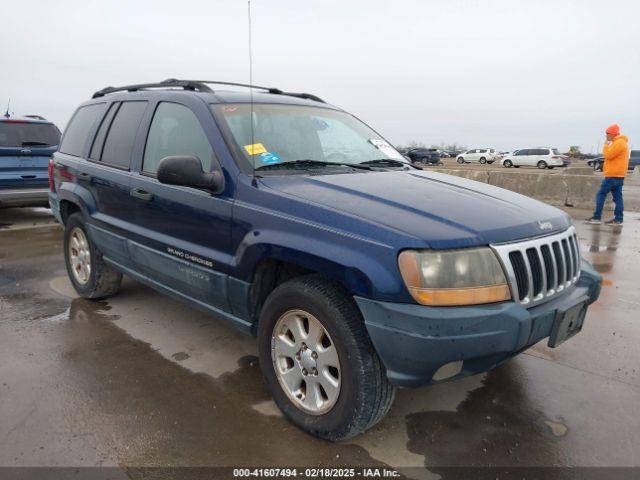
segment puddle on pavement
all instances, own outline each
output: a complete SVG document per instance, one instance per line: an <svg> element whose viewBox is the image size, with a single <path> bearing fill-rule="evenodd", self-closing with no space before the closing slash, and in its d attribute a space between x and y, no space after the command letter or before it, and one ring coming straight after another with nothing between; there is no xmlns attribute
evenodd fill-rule
<svg viewBox="0 0 640 480"><path fill-rule="evenodd" d="M437 466L497 466L552 465L561 463L558 457L557 433L566 434L566 426L555 422L552 427L543 413L532 405L528 397L527 388L518 372L519 367L516 361L510 361L487 374L482 387L472 391L455 412L423 412L407 415L407 428L409 437L408 450L424 455L431 471L447 477L447 469L439 470Z"/></svg>
<svg viewBox="0 0 640 480"><path fill-rule="evenodd" d="M361 465L385 466L368 454L364 448L355 445L335 444L316 439L300 431L280 416L271 414L265 406L272 399L263 382L257 359L251 355L238 359L238 369L214 379L205 374L191 372L153 350L148 344L132 338L115 324L119 317L103 303L76 299L71 302L68 323L60 325L63 331L62 357L71 371L74 384L70 386L78 395L78 405L74 412L78 422L86 423L86 428L100 428L102 434L106 435L122 466L186 465L190 466L285 465L312 465L316 466Z"/></svg>

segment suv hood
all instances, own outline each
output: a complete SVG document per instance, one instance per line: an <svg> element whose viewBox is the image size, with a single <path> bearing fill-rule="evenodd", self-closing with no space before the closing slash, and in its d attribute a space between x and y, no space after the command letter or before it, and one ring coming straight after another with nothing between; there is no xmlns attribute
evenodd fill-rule
<svg viewBox="0 0 640 480"><path fill-rule="evenodd" d="M296 175L263 177L260 183L281 193L298 198L307 203L340 212L408 235L426 242L430 248L456 248L514 241L563 231L571 225L570 217L559 209L514 192L479 182L435 172L415 171L387 171L359 173L324 175Z"/></svg>

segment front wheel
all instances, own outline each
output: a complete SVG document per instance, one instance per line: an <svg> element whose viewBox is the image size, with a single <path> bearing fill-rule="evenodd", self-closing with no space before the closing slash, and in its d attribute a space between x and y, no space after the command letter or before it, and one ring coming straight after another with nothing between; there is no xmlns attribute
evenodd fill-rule
<svg viewBox="0 0 640 480"><path fill-rule="evenodd" d="M64 236L64 247L65 261L69 278L76 292L84 298L99 299L115 294L121 285L122 274L111 268L103 261L102 254L92 242L86 228L82 215L78 213L74 213L66 220Z"/></svg>
<svg viewBox="0 0 640 480"><path fill-rule="evenodd" d="M537 163L537 168L540 169L545 169L547 168L547 164L546 162L542 160Z"/></svg>
<svg viewBox="0 0 640 480"><path fill-rule="evenodd" d="M396 389L389 383L384 368L371 343L359 310L350 295L342 287L316 275L309 275L288 281L276 288L267 299L259 319L258 334L260 365L275 402L289 420L303 430L318 437L334 441L343 440L360 434L380 421L390 408Z"/></svg>
<svg viewBox="0 0 640 480"><path fill-rule="evenodd" d="M507 168L509 168L513 166L513 165L512 161L508 160L506 160L503 162L503 166Z"/></svg>
<svg viewBox="0 0 640 480"><path fill-rule="evenodd" d="M457 163L460 164L466 163L465 162L463 157L458 157L457 159Z"/></svg>
<svg viewBox="0 0 640 480"><path fill-rule="evenodd" d="M486 158L482 157L479 159L479 163L482 164L486 164L487 161Z"/></svg>

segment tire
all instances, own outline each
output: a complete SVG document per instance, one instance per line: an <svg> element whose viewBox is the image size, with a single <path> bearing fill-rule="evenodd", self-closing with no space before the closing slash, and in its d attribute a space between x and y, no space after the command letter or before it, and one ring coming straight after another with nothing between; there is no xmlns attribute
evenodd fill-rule
<svg viewBox="0 0 640 480"><path fill-rule="evenodd" d="M479 159L479 163L482 164L486 164L487 162L486 158L482 157Z"/></svg>
<svg viewBox="0 0 640 480"><path fill-rule="evenodd" d="M458 157L457 159L457 163L460 164L466 163L465 162L463 157Z"/></svg>
<svg viewBox="0 0 640 480"><path fill-rule="evenodd" d="M503 165L505 168L509 168L513 166L513 165L512 161L508 160L505 160L503 163Z"/></svg>
<svg viewBox="0 0 640 480"><path fill-rule="evenodd" d="M277 287L268 297L260 316L258 328L258 340L260 364L264 376L277 405L292 423L312 435L331 441L344 440L360 434L380 421L388 411L395 395L395 388L388 381L384 367L374 349L366 330L359 310L349 293L340 286L317 275L308 275L290 280ZM334 364L330 358L321 373L323 349L336 355L337 363L331 378L338 379L338 389L314 390L322 405L307 401L307 381L311 386L320 384L321 379L326 380L326 373ZM313 342L301 334L313 332L312 326L319 323L325 334L317 337L322 341ZM287 328L290 317L292 325L309 325L299 330ZM284 379L288 372L293 373L290 377L292 387L288 388ZM317 411L305 411L308 404ZM308 367L316 374L309 375ZM306 348L302 340L311 344ZM310 355L318 361L308 359ZM279 348L283 355L278 355Z"/></svg>
<svg viewBox="0 0 640 480"><path fill-rule="evenodd" d="M545 169L547 168L547 164L546 162L542 160L537 163L537 168L540 169Z"/></svg>
<svg viewBox="0 0 640 480"><path fill-rule="evenodd" d="M547 167L551 170L555 168L556 167L551 166Z"/></svg>
<svg viewBox="0 0 640 480"><path fill-rule="evenodd" d="M83 298L99 299L114 295L119 289L123 275L106 264L102 258L102 254L92 242L87 232L83 218L80 213L74 213L66 220L64 236L64 250L65 262L69 278L76 292ZM88 269L82 267L88 265Z"/></svg>

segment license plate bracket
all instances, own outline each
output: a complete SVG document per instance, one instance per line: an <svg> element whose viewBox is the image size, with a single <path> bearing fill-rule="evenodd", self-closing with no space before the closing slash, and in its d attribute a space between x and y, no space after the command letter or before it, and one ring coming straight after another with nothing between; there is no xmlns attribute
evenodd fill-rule
<svg viewBox="0 0 640 480"><path fill-rule="evenodd" d="M554 348L561 344L579 332L582 328L586 314L588 303L584 300L564 310L558 310L548 342L549 347Z"/></svg>

